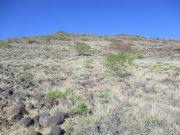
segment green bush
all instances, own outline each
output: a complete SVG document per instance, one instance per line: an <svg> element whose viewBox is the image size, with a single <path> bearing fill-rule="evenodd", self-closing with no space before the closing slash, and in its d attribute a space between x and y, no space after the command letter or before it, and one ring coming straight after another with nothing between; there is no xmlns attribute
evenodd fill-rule
<svg viewBox="0 0 180 135"><path fill-rule="evenodd" d="M88 51L89 51L91 47L85 43L81 42L75 42L75 46L74 47L76 51L76 53L77 51L79 55L88 55Z"/></svg>
<svg viewBox="0 0 180 135"><path fill-rule="evenodd" d="M114 74L118 77L123 77L127 75L127 72L128 68L132 63L132 57L130 53L120 52L116 53L117 54L112 53L108 54L105 58L105 62L104 63L107 68L108 71Z"/></svg>
<svg viewBox="0 0 180 135"><path fill-rule="evenodd" d="M0 49L10 48L8 47L10 47L8 41L6 40L0 40Z"/></svg>

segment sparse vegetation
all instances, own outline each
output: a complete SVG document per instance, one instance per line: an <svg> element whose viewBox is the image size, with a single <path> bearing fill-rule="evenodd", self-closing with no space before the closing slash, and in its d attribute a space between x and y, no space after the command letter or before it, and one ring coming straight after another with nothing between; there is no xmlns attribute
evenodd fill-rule
<svg viewBox="0 0 180 135"><path fill-rule="evenodd" d="M146 127L151 126L163 126L165 122L165 119L161 119L156 116L153 116L146 118L144 122Z"/></svg>
<svg viewBox="0 0 180 135"><path fill-rule="evenodd" d="M116 53L117 54L112 53L108 54L105 58L105 62L104 63L107 68L108 71L112 73L118 77L123 77L128 74L127 73L128 68L132 63L132 58L130 53L120 52Z"/></svg>
<svg viewBox="0 0 180 135"><path fill-rule="evenodd" d="M88 107L86 103L84 102L86 101L80 100L78 102L77 100L75 106L74 106L70 109L70 113L71 111L72 113L81 115L89 113L88 112Z"/></svg>
<svg viewBox="0 0 180 135"><path fill-rule="evenodd" d="M17 80L19 80L21 82L28 83L32 83L34 80L34 78L33 74L32 74L29 72L24 72L24 73L18 76Z"/></svg>
<svg viewBox="0 0 180 135"><path fill-rule="evenodd" d="M26 38L25 38L28 44L31 44L36 42L36 38L34 37L28 37Z"/></svg>
<svg viewBox="0 0 180 135"><path fill-rule="evenodd" d="M180 51L180 43L172 46L172 50L179 51Z"/></svg>
<svg viewBox="0 0 180 135"><path fill-rule="evenodd" d="M74 47L76 51L76 53L77 51L79 55L88 55L88 51L89 51L91 47L85 43L81 42L75 42L75 46Z"/></svg>
<svg viewBox="0 0 180 135"><path fill-rule="evenodd" d="M131 52L132 51L132 47L131 49L130 44L125 43L121 41L114 41L111 46L113 48L121 52Z"/></svg>
<svg viewBox="0 0 180 135"><path fill-rule="evenodd" d="M8 38L8 42L11 43L19 43L20 41L20 39L18 38Z"/></svg>
<svg viewBox="0 0 180 135"><path fill-rule="evenodd" d="M92 59L88 59L84 61L84 66L87 68L92 68L93 67L92 64L93 60Z"/></svg>
<svg viewBox="0 0 180 135"><path fill-rule="evenodd" d="M64 94L58 89L55 88L51 90L47 93L48 98L52 100L54 100L58 98L63 98L64 96Z"/></svg>
<svg viewBox="0 0 180 135"><path fill-rule="evenodd" d="M8 47L10 47L8 41L6 40L0 40L0 49L10 48Z"/></svg>
<svg viewBox="0 0 180 135"><path fill-rule="evenodd" d="M59 126L69 134L95 134L104 135L113 134L138 135L143 134L160 135L179 135L180 116L179 101L180 97L179 93L180 69L180 54L177 46L180 42L179 40L158 40L134 36L121 35L109 36L84 35L61 32L46 36L48 41L45 36L39 37L33 37L33 44L26 44L28 38L19 38L19 41L12 39L5 40L5 44L0 51L0 108L2 108L0 114L0 134L6 135L11 134L27 134L31 131L38 131L43 134L49 134L49 129L54 124ZM35 121L26 127L20 125L23 120ZM113 46L112 42L117 43L117 47ZM75 50L76 44L78 49ZM131 76L124 77L129 74ZM123 47L121 49L121 42Z"/></svg>

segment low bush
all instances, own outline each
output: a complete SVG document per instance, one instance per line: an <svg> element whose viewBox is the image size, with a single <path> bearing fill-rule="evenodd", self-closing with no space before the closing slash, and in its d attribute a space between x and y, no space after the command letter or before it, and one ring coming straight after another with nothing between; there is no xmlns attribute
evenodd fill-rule
<svg viewBox="0 0 180 135"><path fill-rule="evenodd" d="M36 41L35 37L27 37L29 38L25 38L28 44L31 44L36 42Z"/></svg>
<svg viewBox="0 0 180 135"><path fill-rule="evenodd" d="M75 46L74 47L76 51L76 53L77 51L79 55L88 55L88 51L89 51L91 47L85 43L81 42L75 42Z"/></svg>
<svg viewBox="0 0 180 135"><path fill-rule="evenodd" d="M118 77L123 77L127 75L127 71L129 66L132 64L132 60L133 60L131 55L132 54L123 52L119 52L115 54L113 53L108 54L105 58L105 60L104 64L107 68L107 72L108 71L114 74Z"/></svg>
<svg viewBox="0 0 180 135"><path fill-rule="evenodd" d="M122 41L114 41L111 46L113 46L111 47L119 51L124 52L131 52L132 51L132 47L131 49L130 44L123 43Z"/></svg>
<svg viewBox="0 0 180 135"><path fill-rule="evenodd" d="M180 44L175 44L177 45L172 46L172 50L176 51L180 51Z"/></svg>
<svg viewBox="0 0 180 135"><path fill-rule="evenodd" d="M3 49L11 47L10 46L7 40L0 40L0 49Z"/></svg>
<svg viewBox="0 0 180 135"><path fill-rule="evenodd" d="M18 38L8 38L8 42L11 43L19 43L20 41L20 39Z"/></svg>

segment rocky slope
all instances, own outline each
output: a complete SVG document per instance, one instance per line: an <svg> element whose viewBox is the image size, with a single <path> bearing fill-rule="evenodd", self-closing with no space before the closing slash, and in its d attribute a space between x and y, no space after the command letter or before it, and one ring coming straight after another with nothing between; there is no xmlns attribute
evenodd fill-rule
<svg viewBox="0 0 180 135"><path fill-rule="evenodd" d="M49 135L47 134L56 135L68 134L75 135L146 135L180 135L180 41L176 40L149 39L142 37L121 35L107 36L82 35L66 33L58 33L48 36L14 39L9 39L8 42L9 47L0 47L0 135ZM123 45L130 47L131 50L138 52L138 56L134 57L133 64L128 70L128 75L124 77L120 78L108 72L104 64L106 54L110 53L114 53L121 50L121 48L114 48L112 42L123 42ZM85 43L91 47L86 54L81 55L76 51L74 47L77 42Z"/></svg>

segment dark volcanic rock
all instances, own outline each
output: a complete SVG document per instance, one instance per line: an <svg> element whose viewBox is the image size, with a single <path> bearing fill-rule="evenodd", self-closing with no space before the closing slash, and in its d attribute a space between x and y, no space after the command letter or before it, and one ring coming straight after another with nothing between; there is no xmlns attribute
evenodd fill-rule
<svg viewBox="0 0 180 135"><path fill-rule="evenodd" d="M12 109L11 113L13 121L14 120L21 120L19 119L23 118L24 113L25 114L29 114L28 113L25 108L25 106L23 102L18 102L16 106Z"/></svg>
<svg viewBox="0 0 180 135"><path fill-rule="evenodd" d="M33 125L33 122L31 118L29 117L24 117L26 118L22 118L19 122L19 123L21 126L25 126L26 127L31 125L32 123Z"/></svg>
<svg viewBox="0 0 180 135"><path fill-rule="evenodd" d="M39 114L34 117L33 120L35 126L47 126L49 121L50 114L47 112L43 112Z"/></svg>
<svg viewBox="0 0 180 135"><path fill-rule="evenodd" d="M51 127L50 135L62 135L63 134L63 130L59 127L58 126L55 126Z"/></svg>
<svg viewBox="0 0 180 135"><path fill-rule="evenodd" d="M43 135L39 132L35 131L31 131L31 132L27 134L29 135Z"/></svg>
<svg viewBox="0 0 180 135"><path fill-rule="evenodd" d="M34 125L36 126L40 126L39 121L39 115L36 115L33 119Z"/></svg>
<svg viewBox="0 0 180 135"><path fill-rule="evenodd" d="M55 115L50 117L49 120L50 125L59 125L63 123L64 123L65 119L66 118L70 117L70 114L69 113L61 112L57 112Z"/></svg>
<svg viewBox="0 0 180 135"><path fill-rule="evenodd" d="M59 116L57 115L55 116L51 116L49 119L50 126L51 125L59 125L63 123L64 121L64 117L60 115Z"/></svg>

